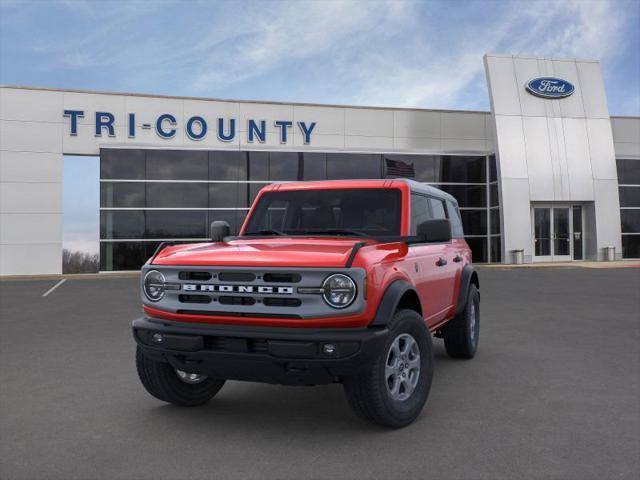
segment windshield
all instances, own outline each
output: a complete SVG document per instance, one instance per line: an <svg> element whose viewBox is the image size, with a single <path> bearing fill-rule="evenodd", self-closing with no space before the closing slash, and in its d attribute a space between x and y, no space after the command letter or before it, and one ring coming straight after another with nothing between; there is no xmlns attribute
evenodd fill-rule
<svg viewBox="0 0 640 480"><path fill-rule="evenodd" d="M399 189L335 189L268 192L262 195L248 222L244 235L308 235L383 236L396 236L400 234L401 207L401 193Z"/></svg>

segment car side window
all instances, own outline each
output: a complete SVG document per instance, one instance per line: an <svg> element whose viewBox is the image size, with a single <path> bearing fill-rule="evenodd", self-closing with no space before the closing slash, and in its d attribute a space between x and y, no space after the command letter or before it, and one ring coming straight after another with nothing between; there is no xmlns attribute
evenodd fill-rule
<svg viewBox="0 0 640 480"><path fill-rule="evenodd" d="M447 201L447 207L451 224L452 237L457 238L463 238L464 236L463 227L460 214L457 206L451 201Z"/></svg>
<svg viewBox="0 0 640 480"><path fill-rule="evenodd" d="M421 223L432 218L429 203L429 198L422 195L411 193L411 212L410 235L417 235L417 226Z"/></svg>
<svg viewBox="0 0 640 480"><path fill-rule="evenodd" d="M430 197L428 198L431 209L432 214L432 218L437 219L447 219L447 214L446 214L444 202L440 199Z"/></svg>

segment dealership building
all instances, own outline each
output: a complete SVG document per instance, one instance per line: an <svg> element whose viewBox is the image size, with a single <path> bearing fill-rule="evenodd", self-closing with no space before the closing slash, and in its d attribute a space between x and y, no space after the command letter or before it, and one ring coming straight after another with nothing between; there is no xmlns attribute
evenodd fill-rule
<svg viewBox="0 0 640 480"><path fill-rule="evenodd" d="M601 70L598 61L487 54L484 59L491 111L461 111L223 100L8 86L0 86L0 275L62 273L62 167L65 154L100 157L100 247L100 270L137 270L162 241L178 240L191 241L206 240L211 221L227 220L236 233L260 187L276 181L408 177L440 188L457 197L468 242L476 262L496 263L604 260L613 253L616 259L640 257L640 117L611 117L609 113Z"/></svg>

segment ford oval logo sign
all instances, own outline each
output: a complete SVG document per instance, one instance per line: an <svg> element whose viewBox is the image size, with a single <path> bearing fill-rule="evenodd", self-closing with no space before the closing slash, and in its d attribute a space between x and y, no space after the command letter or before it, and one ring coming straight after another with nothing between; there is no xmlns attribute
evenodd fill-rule
<svg viewBox="0 0 640 480"><path fill-rule="evenodd" d="M550 77L540 77L530 80L526 85L526 89L532 94L540 97L554 99L566 97L570 96L575 91L575 87L569 82L560 78Z"/></svg>

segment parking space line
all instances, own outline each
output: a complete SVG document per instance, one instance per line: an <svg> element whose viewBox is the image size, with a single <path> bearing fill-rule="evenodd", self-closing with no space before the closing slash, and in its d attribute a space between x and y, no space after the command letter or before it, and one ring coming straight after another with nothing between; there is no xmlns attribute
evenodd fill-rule
<svg viewBox="0 0 640 480"><path fill-rule="evenodd" d="M42 297L46 297L51 293L57 288L65 282L66 282L66 279L62 279L52 287L44 293L43 293Z"/></svg>

